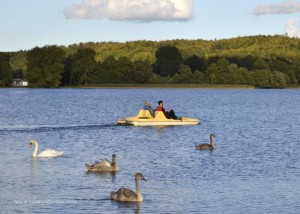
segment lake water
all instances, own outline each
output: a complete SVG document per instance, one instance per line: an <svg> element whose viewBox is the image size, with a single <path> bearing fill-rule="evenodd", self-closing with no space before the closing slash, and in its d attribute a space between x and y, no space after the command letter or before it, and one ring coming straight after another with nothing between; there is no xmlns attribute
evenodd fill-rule
<svg viewBox="0 0 300 214"><path fill-rule="evenodd" d="M0 89L0 193L0 201L1 213L300 213L300 90L240 90L230 89L224 90L202 89ZM178 127L136 127L116 125L116 119L136 115L146 101L150 101L155 108L159 99L163 99L167 110L173 109L181 115L199 118L202 125ZM135 190L134 177L135 172L141 172L149 181L141 181L141 189L144 199L143 203L119 203L110 200L110 192L125 187ZM85 163L93 163L100 158L110 158L114 152L117 156L117 162L121 170L115 174L104 174L86 173ZM36 139L40 145L40 151L47 148L64 151L64 156L50 159L34 159L28 145L31 139ZM216 149L212 152L195 150L194 144L208 143L211 132L215 134Z"/></svg>

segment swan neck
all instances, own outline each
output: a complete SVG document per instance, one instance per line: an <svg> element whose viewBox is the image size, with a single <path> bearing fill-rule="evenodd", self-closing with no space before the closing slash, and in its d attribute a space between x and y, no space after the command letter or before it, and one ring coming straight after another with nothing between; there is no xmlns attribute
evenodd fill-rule
<svg viewBox="0 0 300 214"><path fill-rule="evenodd" d="M33 156L37 156L38 148L38 143L36 142L34 143L35 147L34 152L33 151Z"/></svg>
<svg viewBox="0 0 300 214"><path fill-rule="evenodd" d="M210 136L210 143L213 148L214 148L214 145L213 136Z"/></svg>
<svg viewBox="0 0 300 214"><path fill-rule="evenodd" d="M139 179L137 178L135 178L136 189L136 193L138 196L139 198L141 196L140 189Z"/></svg>

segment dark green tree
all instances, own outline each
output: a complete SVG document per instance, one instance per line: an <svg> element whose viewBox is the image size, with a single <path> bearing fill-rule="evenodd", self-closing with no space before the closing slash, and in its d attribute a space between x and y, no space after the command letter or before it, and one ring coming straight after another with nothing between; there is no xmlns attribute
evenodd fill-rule
<svg viewBox="0 0 300 214"><path fill-rule="evenodd" d="M273 58L270 62L270 70L274 71L278 71L282 72L292 70L292 66L290 61L289 60L282 57L277 57Z"/></svg>
<svg viewBox="0 0 300 214"><path fill-rule="evenodd" d="M91 74L92 78L93 76L93 81L91 81L91 84L99 84L106 83L104 77L106 76L105 73L107 71L105 71L101 62L97 62L96 65L95 69Z"/></svg>
<svg viewBox="0 0 300 214"><path fill-rule="evenodd" d="M205 71L207 66L206 67L206 62L204 58L200 58L200 57L196 55L193 55L189 57L184 60L184 64L188 65L191 69L193 74L196 70L201 71Z"/></svg>
<svg viewBox="0 0 300 214"><path fill-rule="evenodd" d="M108 56L102 63L98 63L97 66L96 70L97 74L100 78L100 83L120 83L122 79L122 76L120 72L119 71L117 64L117 60L112 56Z"/></svg>
<svg viewBox="0 0 300 214"><path fill-rule="evenodd" d="M154 74L152 71L152 68L150 63L147 59L146 61L138 61L134 62L134 69L133 76L130 78L132 79L134 83L144 84L149 82L151 78Z"/></svg>
<svg viewBox="0 0 300 214"><path fill-rule="evenodd" d="M175 75L178 71L180 67L180 66L183 62L183 59L177 47L171 46L163 46L159 48L158 49L155 54L156 60L155 64L154 65L154 69L155 73L156 73L163 77L171 77Z"/></svg>
<svg viewBox="0 0 300 214"><path fill-rule="evenodd" d="M295 76L299 84L300 82L300 61L299 60L295 60L293 64L293 69L295 73Z"/></svg>
<svg viewBox="0 0 300 214"><path fill-rule="evenodd" d="M72 56L72 67L70 75L72 84L79 85L79 86L83 84L87 85L89 81L92 81L91 75L94 71L96 67L95 54L96 54L94 50L87 48L79 48L76 53Z"/></svg>
<svg viewBox="0 0 300 214"><path fill-rule="evenodd" d="M72 84L71 79L72 65L73 61L72 56L67 56L69 57L66 57L64 64L64 71L62 75L62 79L61 82L63 86L71 86Z"/></svg>
<svg viewBox="0 0 300 214"><path fill-rule="evenodd" d="M247 56L241 60L241 62L239 66L242 67L248 68L246 69L250 71L253 70L253 66L255 61L256 61L257 58L251 55L249 55Z"/></svg>
<svg viewBox="0 0 300 214"><path fill-rule="evenodd" d="M59 87L61 84L61 80L64 67L65 52L60 48L56 46L46 46L42 48L37 47L30 50L27 56L27 70L26 77L30 85L37 87Z"/></svg>
<svg viewBox="0 0 300 214"><path fill-rule="evenodd" d="M293 65L291 61L291 60L286 59L283 57L277 57L273 59L272 60L270 64L272 65L270 67L272 71L278 71L286 74L288 77L287 83L292 84L298 84L298 79L297 79L295 70Z"/></svg>
<svg viewBox="0 0 300 214"><path fill-rule="evenodd" d="M134 73L134 66L133 62L132 62L126 57L120 57L117 61L117 69L118 73L120 73L121 78L119 83L125 83L125 84L129 83L133 83Z"/></svg>
<svg viewBox="0 0 300 214"><path fill-rule="evenodd" d="M9 54L5 53L0 53L0 86L6 86L10 85L11 80L12 76L12 70L10 66L10 58Z"/></svg>
<svg viewBox="0 0 300 214"><path fill-rule="evenodd" d="M270 70L269 64L262 58L258 58L254 63L253 66L253 70L260 70L265 69Z"/></svg>
<svg viewBox="0 0 300 214"><path fill-rule="evenodd" d="M17 79L25 79L25 75L23 70L22 69L18 69L18 70L13 71L12 76L12 78Z"/></svg>

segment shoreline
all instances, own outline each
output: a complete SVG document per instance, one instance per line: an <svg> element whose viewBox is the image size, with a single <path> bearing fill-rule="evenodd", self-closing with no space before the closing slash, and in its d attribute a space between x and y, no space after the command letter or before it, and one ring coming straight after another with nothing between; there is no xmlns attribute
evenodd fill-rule
<svg viewBox="0 0 300 214"><path fill-rule="evenodd" d="M90 84L92 85L80 86L62 86L57 88L67 88L65 89L71 88L83 89L104 88L154 88L185 89L300 89L300 85L288 85L284 88L259 88L249 85L245 85L225 84ZM37 89L39 87L32 87L29 86L25 87L0 87L0 89L3 88L35 88Z"/></svg>
<svg viewBox="0 0 300 214"><path fill-rule="evenodd" d="M210 84L101 84L97 85L91 85L75 87L76 88L176 88L187 88L214 89L255 89L255 87L247 85L235 85L227 84L229 85L224 84L220 85Z"/></svg>
<svg viewBox="0 0 300 214"><path fill-rule="evenodd" d="M260 88L253 86L249 85L245 85L225 84L101 84L97 85L93 84L93 85L82 86L74 87L64 87L67 88L168 88L181 89L179 88L185 89L183 88L190 89L240 89L300 89L300 85L288 85L284 88Z"/></svg>

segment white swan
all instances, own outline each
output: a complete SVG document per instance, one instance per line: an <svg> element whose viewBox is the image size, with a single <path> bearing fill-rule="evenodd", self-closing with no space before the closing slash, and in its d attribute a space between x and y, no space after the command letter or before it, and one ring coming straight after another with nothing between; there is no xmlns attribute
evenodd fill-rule
<svg viewBox="0 0 300 214"><path fill-rule="evenodd" d="M135 178L136 192L133 191L125 188L120 188L118 191L110 193L112 201L113 200L123 202L139 202L143 201L143 198L141 194L140 189L139 180L142 180L147 181L141 173L136 173L135 176Z"/></svg>
<svg viewBox="0 0 300 214"><path fill-rule="evenodd" d="M44 151L38 154L37 155L38 149L38 142L35 140L30 141L30 145L29 143L30 149L34 144L35 148L33 154L34 157L53 157L62 156L64 152L52 150L53 149L47 149Z"/></svg>
<svg viewBox="0 0 300 214"><path fill-rule="evenodd" d="M195 148L198 150L211 150L211 151L215 149L215 145L213 139L215 136L214 134L210 134L210 144L201 144L195 145Z"/></svg>
<svg viewBox="0 0 300 214"><path fill-rule="evenodd" d="M116 156L114 153L112 156L112 161L110 161L106 159L104 159L99 162L97 162L91 165L90 164L86 164L87 171L94 172L115 172L119 171L119 166L115 163Z"/></svg>

